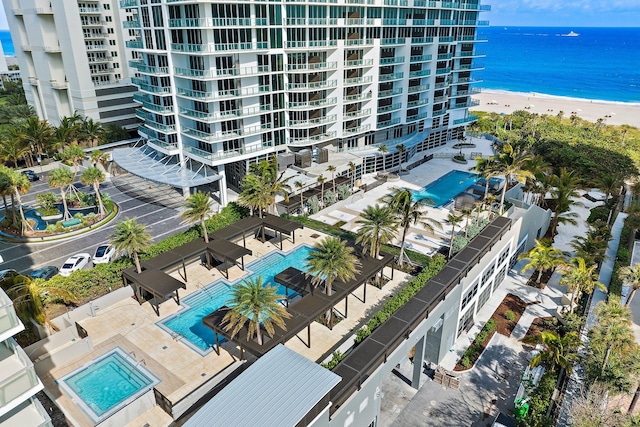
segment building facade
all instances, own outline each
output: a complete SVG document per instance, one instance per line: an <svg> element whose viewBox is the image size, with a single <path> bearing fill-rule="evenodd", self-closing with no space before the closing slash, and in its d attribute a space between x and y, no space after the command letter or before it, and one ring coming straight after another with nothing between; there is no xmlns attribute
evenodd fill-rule
<svg viewBox="0 0 640 427"><path fill-rule="evenodd" d="M215 170L225 184L237 189L251 162L278 153L310 150L316 162L330 162L344 172L350 159L343 154L352 153L361 174L396 167L415 154L463 136L466 125L476 119L467 111L474 103L473 71L483 67L476 61L484 55L476 49L477 27L488 23L479 19L480 12L490 9L477 0L443 1L411 0L339 0L314 2L256 1L237 2L180 0L122 0L119 5L131 19L124 24L137 30L137 39L127 42L137 59L130 64L138 71L133 83L139 87L137 116L145 122L138 132L160 156L174 156L183 167L188 160ZM377 150L386 144L386 153ZM395 149L401 143L406 150Z"/></svg>
<svg viewBox="0 0 640 427"><path fill-rule="evenodd" d="M37 375L32 362L24 351L12 337L25 328L18 318L14 309L13 302L0 288L0 425L4 426L37 427L48 427L52 426L50 418L40 403L34 396L38 392L43 389L43 385Z"/></svg>
<svg viewBox="0 0 640 427"><path fill-rule="evenodd" d="M27 0L2 0L13 41L28 104L34 108L40 119L47 120L54 125L58 125L62 117L71 116L75 112L105 124L112 124L131 129L137 127L133 97L136 87L131 84L128 66L130 52L124 46L130 38L126 23L131 14L119 8L116 0L77 0L61 1Z"/></svg>

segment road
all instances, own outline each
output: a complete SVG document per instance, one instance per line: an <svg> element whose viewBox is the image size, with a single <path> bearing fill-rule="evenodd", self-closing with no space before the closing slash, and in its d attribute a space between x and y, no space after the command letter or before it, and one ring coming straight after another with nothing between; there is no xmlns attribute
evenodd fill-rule
<svg viewBox="0 0 640 427"><path fill-rule="evenodd" d="M100 185L101 193L107 193L120 209L115 219L108 224L94 231L75 237L58 241L38 243L15 243L0 241L0 254L4 260L0 269L12 268L24 273L45 265L61 266L66 258L77 253L85 252L93 256L97 246L108 241L117 223L123 219L136 217L140 223L143 223L155 242L175 233L187 229L189 225L182 224L179 211L182 201L182 196L174 190L164 186L157 186L128 175L115 178ZM33 182L31 189L23 198L23 204L34 204L37 194L52 191L59 194L58 190L50 188L46 181L47 174L45 171L43 180ZM83 188L82 184L77 183L76 187ZM5 212L0 212L1 217Z"/></svg>

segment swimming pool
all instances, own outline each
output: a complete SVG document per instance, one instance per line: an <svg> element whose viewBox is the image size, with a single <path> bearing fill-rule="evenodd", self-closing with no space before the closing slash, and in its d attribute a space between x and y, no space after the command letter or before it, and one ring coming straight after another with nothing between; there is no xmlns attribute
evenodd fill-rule
<svg viewBox="0 0 640 427"><path fill-rule="evenodd" d="M145 393L161 381L119 347L117 347L58 380L61 389L69 395L85 412L96 423L100 422Z"/></svg>
<svg viewBox="0 0 640 427"><path fill-rule="evenodd" d="M215 336L213 331L202 323L202 319L207 315L225 305L230 298L232 286L222 280L218 280L199 291L181 299L181 304L185 308L168 318L156 324L168 332L186 338L185 343L202 355L209 354L215 344ZM269 283L277 288L277 293L285 297L287 288L274 282L274 276L287 268L292 266L301 269L306 269L306 260L311 249L309 246L301 246L288 253L283 253L279 251L275 251L262 258L248 264L245 269L251 273L235 283L262 275L264 284ZM296 293L289 291L290 297ZM224 340L220 336L218 340Z"/></svg>
<svg viewBox="0 0 640 427"><path fill-rule="evenodd" d="M434 203L424 202L435 207L440 207L444 205L471 186L474 185L478 178L477 174L456 170L452 170L435 181L430 183L420 190L412 192L414 200L430 199Z"/></svg>

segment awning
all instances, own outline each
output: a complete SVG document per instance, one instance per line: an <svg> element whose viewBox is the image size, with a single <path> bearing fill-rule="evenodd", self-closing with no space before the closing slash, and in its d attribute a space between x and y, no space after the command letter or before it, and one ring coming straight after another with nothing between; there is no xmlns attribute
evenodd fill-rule
<svg viewBox="0 0 640 427"><path fill-rule="evenodd" d="M145 144L139 147L131 147L115 149L112 153L112 159L118 166L130 173L147 180L158 183L180 188L202 186L217 181L222 178L212 168L188 159L185 166L181 166L177 155L169 156L157 151Z"/></svg>

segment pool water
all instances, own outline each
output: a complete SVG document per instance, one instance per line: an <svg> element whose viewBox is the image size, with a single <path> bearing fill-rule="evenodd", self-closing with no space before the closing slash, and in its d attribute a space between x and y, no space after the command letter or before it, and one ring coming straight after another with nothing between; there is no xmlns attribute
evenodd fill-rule
<svg viewBox="0 0 640 427"><path fill-rule="evenodd" d="M160 382L157 378L121 349L118 347L113 350L92 361L83 367L67 375L59 380L62 389L70 395L94 421L98 422L114 413L119 409L143 394Z"/></svg>
<svg viewBox="0 0 640 427"><path fill-rule="evenodd" d="M210 352L215 344L215 333L201 322L204 317L226 304L230 299L232 286L219 280L198 291L182 299L180 304L186 307L176 314L158 323L160 327L185 338L197 352L204 355ZM247 265L245 269L252 273L235 283L261 275L263 279L263 284L269 284L277 288L276 292L285 298L287 288L274 282L274 276L289 267L294 267L306 271L306 260L311 249L309 246L302 246L287 254L277 251L271 253ZM295 292L289 290L289 297L294 296ZM218 336L219 341L225 341L222 337Z"/></svg>
<svg viewBox="0 0 640 427"><path fill-rule="evenodd" d="M440 207L446 204L458 195L476 183L478 176L473 173L455 170L452 170L435 181L430 183L420 190L412 192L414 200L430 199L433 203L426 201L424 202L435 207Z"/></svg>

